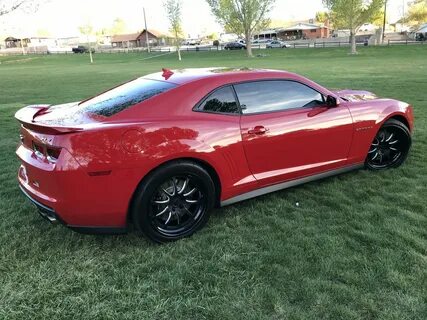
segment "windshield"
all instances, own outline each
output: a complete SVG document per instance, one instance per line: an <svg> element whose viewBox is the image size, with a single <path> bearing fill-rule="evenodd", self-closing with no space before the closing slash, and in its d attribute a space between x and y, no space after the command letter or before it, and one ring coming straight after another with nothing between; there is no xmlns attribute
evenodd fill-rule
<svg viewBox="0 0 427 320"><path fill-rule="evenodd" d="M81 103L79 110L84 112L88 112L108 117L113 115L127 108L166 91L177 86L176 85L168 82L139 78L129 82L108 91Z"/></svg>

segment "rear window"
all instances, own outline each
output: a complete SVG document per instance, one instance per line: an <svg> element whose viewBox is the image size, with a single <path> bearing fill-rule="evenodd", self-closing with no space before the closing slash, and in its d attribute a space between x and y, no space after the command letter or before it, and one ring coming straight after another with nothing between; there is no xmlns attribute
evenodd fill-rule
<svg viewBox="0 0 427 320"><path fill-rule="evenodd" d="M88 100L80 104L81 111L88 112L108 117L113 115L143 101L166 91L177 86L167 82L140 78L124 84Z"/></svg>

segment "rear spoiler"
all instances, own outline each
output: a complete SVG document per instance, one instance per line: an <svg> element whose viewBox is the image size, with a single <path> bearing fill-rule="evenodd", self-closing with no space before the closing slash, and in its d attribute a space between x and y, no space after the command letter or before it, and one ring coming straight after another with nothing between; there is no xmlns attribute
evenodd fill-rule
<svg viewBox="0 0 427 320"><path fill-rule="evenodd" d="M50 105L30 105L19 110L15 114L15 118L26 128L33 131L46 134L63 134L75 132L83 130L82 128L74 127L52 126L45 124L35 122L35 118L40 115L47 113Z"/></svg>

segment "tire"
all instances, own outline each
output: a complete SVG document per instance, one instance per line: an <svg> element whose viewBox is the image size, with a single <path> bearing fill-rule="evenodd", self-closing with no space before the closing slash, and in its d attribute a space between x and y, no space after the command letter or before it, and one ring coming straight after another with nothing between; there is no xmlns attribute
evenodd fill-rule
<svg viewBox="0 0 427 320"><path fill-rule="evenodd" d="M365 162L365 168L372 170L380 170L399 167L407 158L411 145L412 141L410 132L406 125L399 121L394 119L388 119L382 126L377 133L369 149Z"/></svg>
<svg viewBox="0 0 427 320"><path fill-rule="evenodd" d="M190 236L204 226L207 222L215 202L215 186L208 172L198 164L188 161L175 161L162 166L151 173L140 183L134 195L131 208L131 216L136 229L145 236L155 242L164 243Z"/></svg>

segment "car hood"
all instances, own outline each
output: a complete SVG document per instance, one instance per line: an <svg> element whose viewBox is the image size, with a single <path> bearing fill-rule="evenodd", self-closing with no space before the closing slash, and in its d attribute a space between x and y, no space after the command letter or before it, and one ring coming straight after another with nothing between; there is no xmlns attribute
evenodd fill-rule
<svg viewBox="0 0 427 320"><path fill-rule="evenodd" d="M370 100L379 99L378 98L375 94L368 91L343 89L345 90L341 90L333 91L336 95L343 99L347 101L357 102L358 101L366 101Z"/></svg>

